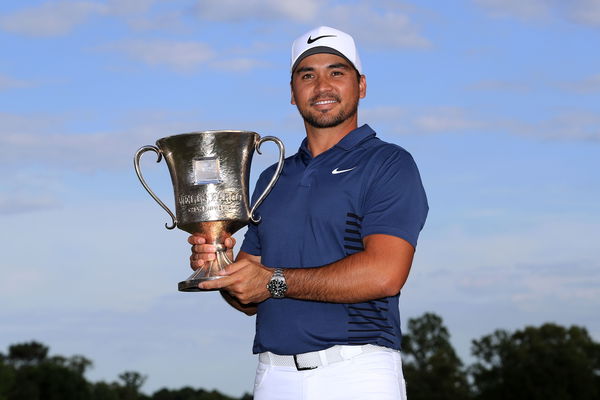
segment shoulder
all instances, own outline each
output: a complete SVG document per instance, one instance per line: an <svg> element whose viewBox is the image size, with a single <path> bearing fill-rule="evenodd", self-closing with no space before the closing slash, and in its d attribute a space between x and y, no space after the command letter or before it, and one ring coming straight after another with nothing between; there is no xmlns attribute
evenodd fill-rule
<svg viewBox="0 0 600 400"><path fill-rule="evenodd" d="M397 168L413 170L417 168L414 160L411 154L405 149L398 144L387 142L376 137L366 142L361 146L365 156L375 165L382 167L386 167L394 166Z"/></svg>

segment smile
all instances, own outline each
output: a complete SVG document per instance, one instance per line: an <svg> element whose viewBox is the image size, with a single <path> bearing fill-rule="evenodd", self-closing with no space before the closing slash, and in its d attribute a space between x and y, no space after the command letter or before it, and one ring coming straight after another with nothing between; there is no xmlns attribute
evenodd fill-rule
<svg viewBox="0 0 600 400"><path fill-rule="evenodd" d="M338 101L334 100L321 100L323 101L318 101L313 103L313 105L320 105L336 103Z"/></svg>

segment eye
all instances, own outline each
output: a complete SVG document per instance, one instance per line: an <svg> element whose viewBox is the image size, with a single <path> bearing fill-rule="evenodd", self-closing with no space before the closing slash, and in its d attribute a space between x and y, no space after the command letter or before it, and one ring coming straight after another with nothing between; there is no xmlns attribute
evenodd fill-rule
<svg viewBox="0 0 600 400"><path fill-rule="evenodd" d="M343 71L339 70L336 70L332 71L331 75L334 76L340 76L344 75Z"/></svg>
<svg viewBox="0 0 600 400"><path fill-rule="evenodd" d="M313 76L313 74L311 73L306 73L301 76L301 79L305 80L307 79L311 79Z"/></svg>

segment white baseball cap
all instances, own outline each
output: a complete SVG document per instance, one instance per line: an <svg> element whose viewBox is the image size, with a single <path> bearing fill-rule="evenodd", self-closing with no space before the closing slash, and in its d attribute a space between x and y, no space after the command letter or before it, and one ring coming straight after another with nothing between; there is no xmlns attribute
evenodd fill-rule
<svg viewBox="0 0 600 400"><path fill-rule="evenodd" d="M338 55L348 60L356 69L362 75L362 67L356 46L354 40L349 34L333 28L325 26L321 26L302 35L293 42L291 60L291 71L292 73L302 59L313 54L326 53Z"/></svg>

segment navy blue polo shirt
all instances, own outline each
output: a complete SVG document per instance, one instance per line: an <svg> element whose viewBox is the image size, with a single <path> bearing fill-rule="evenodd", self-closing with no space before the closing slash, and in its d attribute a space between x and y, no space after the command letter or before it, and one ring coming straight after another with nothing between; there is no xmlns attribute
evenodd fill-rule
<svg viewBox="0 0 600 400"><path fill-rule="evenodd" d="M304 140L297 154L286 158L282 173L277 183L257 211L261 218L259 224L250 224L240 250L259 257L266 267L299 268L319 267L334 262L363 249L362 238L374 234L385 234L400 237L415 247L428 212L428 204L416 164L410 154L399 146L381 141L367 124L349 133L332 148L313 158ZM278 354L288 355L320 350L339 344L375 344L400 350L401 331L398 304L399 295L361 303L347 304L288 299L268 299L258 305L254 353L269 351ZM272 166L261 174L253 195L253 201L264 190L276 167Z"/></svg>

